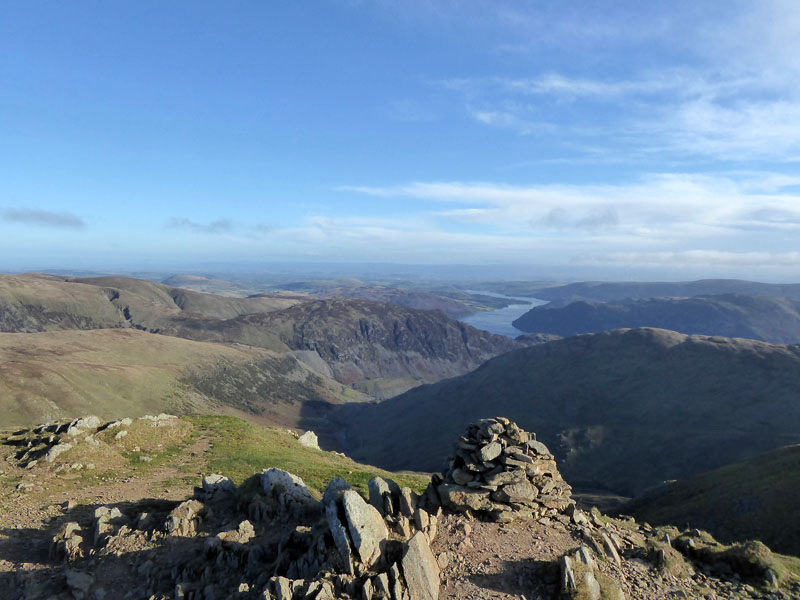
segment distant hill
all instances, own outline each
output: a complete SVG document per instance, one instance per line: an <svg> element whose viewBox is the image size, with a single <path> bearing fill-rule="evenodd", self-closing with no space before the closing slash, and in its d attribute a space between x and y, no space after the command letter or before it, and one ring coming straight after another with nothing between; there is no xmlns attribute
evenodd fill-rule
<svg viewBox="0 0 800 600"><path fill-rule="evenodd" d="M27 334L0 334L0 420L4 427L28 425L43 421L70 417L91 412L107 418L166 411L181 413L223 413L263 417L265 422L293 424L298 420L303 401L339 402L367 400L364 396L310 370L292 356L259 349L211 344L123 329L86 330Z"/></svg>
<svg viewBox="0 0 800 600"><path fill-rule="evenodd" d="M493 359L468 374L417 388L375 406L345 407L337 418L347 437L348 453L383 467L438 471L451 449L449 441L469 423L490 413L506 416L539 436L557 455L565 479L580 489L604 489L629 497L665 480L684 478L800 440L800 348L747 340L690 336L658 329L633 329L578 336L510 352Z"/></svg>
<svg viewBox="0 0 800 600"><path fill-rule="evenodd" d="M232 298L190 291L143 280L121 277L105 277L78 279L32 275L14 276L0 274L0 331L8 333L117 327L136 327L146 329L159 329L167 326L173 318L180 317L226 319L249 313L279 310L296 304L298 299L277 297Z"/></svg>
<svg viewBox="0 0 800 600"><path fill-rule="evenodd" d="M531 284L531 295L544 300L594 300L606 302L628 299L660 298L667 297L689 297L705 295L739 294L786 297L800 300L800 284L773 284L742 280L726 279L707 279L703 280L680 282L581 282L545 287L535 282Z"/></svg>
<svg viewBox="0 0 800 600"><path fill-rule="evenodd" d="M653 524L672 523L709 530L719 541L730 542L737 538L758 539L780 552L800 555L800 444L786 447L680 481L657 487L623 507L622 511Z"/></svg>
<svg viewBox="0 0 800 600"><path fill-rule="evenodd" d="M605 303L585 301L574 302L562 307L540 306L529 311L514 321L513 325L523 331L554 334L565 336L622 328L651 327L668 329L684 333L749 338L778 343L800 343L800 300L788 298L727 294L714 296L703 296L681 299L652 299Z"/></svg>
<svg viewBox="0 0 800 600"><path fill-rule="evenodd" d="M435 381L467 372L487 359L525 344L481 331L452 319L440 312L406 308L391 304L341 298L314 301L298 294L260 294L245 298L223 297L126 277L68 278L0 275L0 331L19 333L79 329L128 328L204 342L235 343L281 352L295 352L294 356L325 377L329 377L379 398L390 397L422 383Z"/></svg>

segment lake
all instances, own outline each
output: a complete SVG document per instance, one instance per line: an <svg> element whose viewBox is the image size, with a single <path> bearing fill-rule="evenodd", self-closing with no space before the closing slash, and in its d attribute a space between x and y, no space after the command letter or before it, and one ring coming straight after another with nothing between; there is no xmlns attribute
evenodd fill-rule
<svg viewBox="0 0 800 600"><path fill-rule="evenodd" d="M534 307L548 303L548 301L535 298L521 297L512 297L492 292L475 290L464 290L468 293L484 295L499 298L522 301L527 303L512 304L505 308L491 311L483 311L471 316L460 319L461 321L479 329L513 338L526 333L510 325L513 321Z"/></svg>

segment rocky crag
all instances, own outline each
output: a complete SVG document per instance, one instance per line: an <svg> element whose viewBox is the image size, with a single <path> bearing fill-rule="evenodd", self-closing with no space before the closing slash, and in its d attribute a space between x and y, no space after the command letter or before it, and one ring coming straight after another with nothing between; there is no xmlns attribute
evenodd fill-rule
<svg viewBox="0 0 800 600"><path fill-rule="evenodd" d="M189 499L97 506L89 513L67 503L65 516L51 526L50 561L39 569L20 569L2 593L14 600L46 598L69 600L121 598L208 600L227 599L329 600L334 598L370 600L433 600L456 598L565 598L601 600L689 598L800 598L800 563L774 554L759 541L723 546L703 531L656 528L629 518L613 519L575 506L548 450L507 418L494 418L469 425L444 473L434 476L422 495L378 476L370 480L366 498L337 476L329 481L320 499L298 477L280 468L268 468L238 485L221 474L206 476ZM91 417L17 433L10 440L19 447L15 460L56 468L61 453L55 450L76 438L84 442L110 428L118 436L131 424L123 421L102 425ZM174 416L149 417L152 427L174 427Z"/></svg>

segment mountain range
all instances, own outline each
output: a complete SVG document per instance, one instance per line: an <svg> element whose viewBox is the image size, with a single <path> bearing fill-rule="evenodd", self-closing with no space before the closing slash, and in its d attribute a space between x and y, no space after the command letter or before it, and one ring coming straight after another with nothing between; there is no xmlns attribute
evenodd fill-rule
<svg viewBox="0 0 800 600"><path fill-rule="evenodd" d="M71 372L90 364L95 382L80 388L86 402L96 401L108 406L102 391L114 368L139 364L134 340L153 339L153 366L170 365L171 381L214 389L210 397L216 398L223 388L251 397L264 387L253 384L250 371L230 368L225 352L234 347L250 360L265 365L264 383L275 377L295 392L285 395L286 404L302 399L362 399L358 389L380 399L404 391L414 386L467 372L491 357L524 344L482 331L451 319L441 312L411 309L383 303L339 298L321 301L295 294L264 294L243 298L217 296L124 277L74 278L33 275L16 276L0 275L0 331L10 334L0 356L7 369L21 369L1 402L0 412L29 423L70 413L65 395L57 387L43 388L37 378L20 375L29 367L20 358L23 346L32 348L25 356L33 361L57 355L53 348L72 350L75 330L88 332L79 339L94 351L94 362L60 361L56 367L67 381ZM198 363L178 357L187 350L171 338L181 338L198 343L193 352L209 358ZM138 330L143 336L125 336L120 333L93 333L110 329ZM263 407L254 399L244 407L255 414L263 414ZM227 387L216 385L208 374L217 373L216 380L229 380ZM106 364L102 346L110 345L109 359L117 362ZM133 387L125 387L124 397L133 398ZM269 363L276 357L282 357L280 365ZM196 371L204 374L199 378L190 376ZM50 404L32 400L48 398ZM34 334L21 338L16 333Z"/></svg>

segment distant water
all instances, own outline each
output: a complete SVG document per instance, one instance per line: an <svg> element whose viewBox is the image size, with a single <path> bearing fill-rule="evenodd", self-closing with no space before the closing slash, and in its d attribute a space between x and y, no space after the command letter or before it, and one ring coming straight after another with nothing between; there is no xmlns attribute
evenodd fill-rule
<svg viewBox="0 0 800 600"><path fill-rule="evenodd" d="M511 325L512 322L535 306L547 304L548 301L535 298L523 297L512 297L486 291L464 290L472 294L479 294L504 299L526 301L528 304L512 304L505 308L491 311L483 311L471 316L460 319L461 321L479 329L514 338L525 333Z"/></svg>

